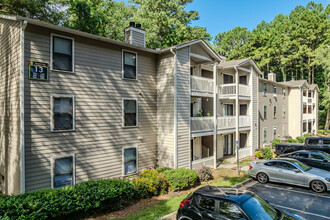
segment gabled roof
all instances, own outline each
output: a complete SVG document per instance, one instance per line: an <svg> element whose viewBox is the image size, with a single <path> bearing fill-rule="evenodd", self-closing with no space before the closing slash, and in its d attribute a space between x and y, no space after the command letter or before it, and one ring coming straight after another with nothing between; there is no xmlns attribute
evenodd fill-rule
<svg viewBox="0 0 330 220"><path fill-rule="evenodd" d="M240 59L236 60L228 61L221 62L218 66L224 68L224 69L227 68L231 68L235 66L239 67L240 66L244 65L244 64L248 63L254 67L260 76L261 74L262 76L262 72L261 71L252 58L243 58L245 59Z"/></svg>
<svg viewBox="0 0 330 220"><path fill-rule="evenodd" d="M299 87L303 86L308 87L308 84L306 80L291 80L293 81L279 82L279 83L283 85L285 85L291 87Z"/></svg>

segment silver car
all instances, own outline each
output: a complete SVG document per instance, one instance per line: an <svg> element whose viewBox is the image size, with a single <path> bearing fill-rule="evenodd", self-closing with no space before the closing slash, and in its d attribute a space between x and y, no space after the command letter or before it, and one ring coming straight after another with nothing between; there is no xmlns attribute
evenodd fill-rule
<svg viewBox="0 0 330 220"><path fill-rule="evenodd" d="M311 188L314 191L320 193L326 191L330 191L330 172L323 170L311 167L297 160L285 158L286 159L275 159L266 161L258 162L252 162L249 169L248 173L252 178L256 178L260 183L273 182L277 182L295 185Z"/></svg>

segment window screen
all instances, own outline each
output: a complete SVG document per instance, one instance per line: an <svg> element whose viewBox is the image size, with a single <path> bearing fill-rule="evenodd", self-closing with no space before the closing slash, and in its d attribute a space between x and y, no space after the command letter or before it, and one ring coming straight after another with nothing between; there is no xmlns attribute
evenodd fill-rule
<svg viewBox="0 0 330 220"><path fill-rule="evenodd" d="M135 53L132 53L124 51L124 78L131 79L136 79L136 59L137 57Z"/></svg>
<svg viewBox="0 0 330 220"><path fill-rule="evenodd" d="M73 98L69 97L53 97L53 129L56 130L72 130L73 128Z"/></svg>
<svg viewBox="0 0 330 220"><path fill-rule="evenodd" d="M136 100L124 100L124 126L137 126L137 111L136 106L137 108L137 104Z"/></svg>
<svg viewBox="0 0 330 220"><path fill-rule="evenodd" d="M57 70L72 71L72 40L70 39L62 38L53 36L53 69Z"/></svg>
<svg viewBox="0 0 330 220"><path fill-rule="evenodd" d="M137 153L136 148L126 148L128 149L124 149L124 174L127 175L132 173L136 173L137 171Z"/></svg>
<svg viewBox="0 0 330 220"><path fill-rule="evenodd" d="M54 167L53 174L54 188L59 188L73 185L73 157L66 157L64 158L54 159Z"/></svg>

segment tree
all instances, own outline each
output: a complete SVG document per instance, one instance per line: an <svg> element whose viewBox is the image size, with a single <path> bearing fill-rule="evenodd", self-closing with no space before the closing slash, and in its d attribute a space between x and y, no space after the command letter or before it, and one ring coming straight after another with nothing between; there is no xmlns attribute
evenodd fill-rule
<svg viewBox="0 0 330 220"><path fill-rule="evenodd" d="M64 16L64 12L62 6L57 1L47 0L1 0L0 5L0 14L21 15L19 16L29 17L35 19L40 20L54 24L60 24Z"/></svg>
<svg viewBox="0 0 330 220"><path fill-rule="evenodd" d="M137 5L137 10L134 15L135 22L142 24L142 28L146 30L146 46L152 48L163 48L198 38L202 38L208 41L211 39L210 34L206 33L206 28L202 27L194 27L190 26L191 22L199 19L198 12L196 11L185 11L185 7L194 0L166 0L168 1L160 0L131 0L131 2Z"/></svg>

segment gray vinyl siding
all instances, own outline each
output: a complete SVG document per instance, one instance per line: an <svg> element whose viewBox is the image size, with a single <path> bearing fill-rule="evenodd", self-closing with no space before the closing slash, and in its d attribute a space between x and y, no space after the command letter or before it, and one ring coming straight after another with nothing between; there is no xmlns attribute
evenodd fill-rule
<svg viewBox="0 0 330 220"><path fill-rule="evenodd" d="M52 32L65 36L74 37L75 43L74 59L75 67L75 73L69 73L58 71L50 71L49 81L37 81L29 80L27 73L25 80L25 124L26 182L26 190L30 191L51 187L51 156L74 153L76 157L76 183L92 179L122 177L122 148L129 146L138 146L138 166L139 170L156 166L157 130L157 118L156 59L155 55L137 50L138 62L138 81L122 79L122 49L133 50L108 43L94 41L78 36L73 36L56 32ZM50 132L50 94L63 94L75 96L76 131L68 132ZM26 31L25 56L26 61L50 62L50 37L51 31L28 24ZM138 128L122 128L122 98L136 98L138 102ZM25 73L28 69L26 64Z"/></svg>
<svg viewBox="0 0 330 220"><path fill-rule="evenodd" d="M142 47L146 46L145 45L145 38L144 34L141 33L133 30L132 33L132 44L135 45Z"/></svg>
<svg viewBox="0 0 330 220"><path fill-rule="evenodd" d="M20 153L21 155L20 146L20 74L21 60L20 56L21 46L21 33L20 22L4 19L0 19L0 28L2 28L2 33L0 33L0 95L0 192L8 194L15 194L20 193L20 174Z"/></svg>
<svg viewBox="0 0 330 220"><path fill-rule="evenodd" d="M172 53L168 53L159 56L157 63L157 139L158 165L161 167L174 167L174 59Z"/></svg>
<svg viewBox="0 0 330 220"><path fill-rule="evenodd" d="M253 70L251 74L252 76L252 117L252 124L251 128L252 134L252 143L253 153L255 148L256 149L258 145L258 126L255 126L255 124L258 124L258 74L255 69L252 68Z"/></svg>
<svg viewBox="0 0 330 220"><path fill-rule="evenodd" d="M190 168L190 63L189 46L184 48L177 51L177 111L178 117L177 115L178 131L177 135L178 151L178 168Z"/></svg>

